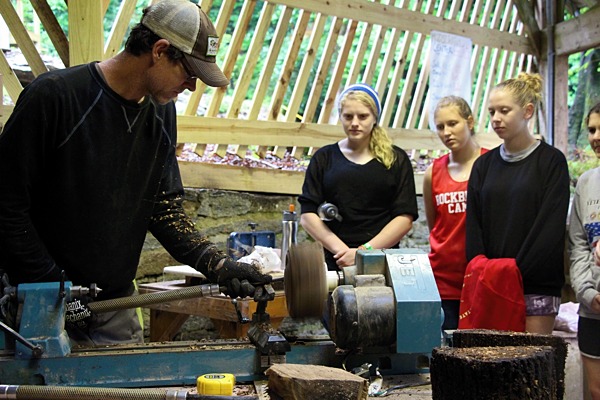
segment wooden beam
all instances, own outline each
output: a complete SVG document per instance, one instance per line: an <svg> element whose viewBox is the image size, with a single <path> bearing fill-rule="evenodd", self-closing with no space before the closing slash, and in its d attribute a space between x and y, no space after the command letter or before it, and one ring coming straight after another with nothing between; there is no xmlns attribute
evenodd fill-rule
<svg viewBox="0 0 600 400"><path fill-rule="evenodd" d="M35 46L12 4L10 0L0 0L0 12L17 44L22 52L34 76L40 75L48 70L41 58Z"/></svg>
<svg viewBox="0 0 600 400"><path fill-rule="evenodd" d="M0 73L3 79L3 84L7 91L9 96L15 104L23 88L21 84L8 62L4 54L4 52L0 51Z"/></svg>
<svg viewBox="0 0 600 400"><path fill-rule="evenodd" d="M290 22L293 11L293 7L285 7L279 18L275 32L271 40L267 56L256 87L254 91L254 95L251 102L252 106L249 115L249 120L254 120L258 119L268 88L269 90L270 80L277 62L279 51L286 37L286 33Z"/></svg>
<svg viewBox="0 0 600 400"><path fill-rule="evenodd" d="M288 122L292 122L296 121L306 88L311 71L319 53L319 47L323 34L327 17L326 15L320 14L316 16L313 24L309 44L294 83L291 96L288 103L284 118ZM330 29L329 34L333 34L337 36L339 33L342 20L336 18L334 23Z"/></svg>
<svg viewBox="0 0 600 400"><path fill-rule="evenodd" d="M4 124L5 124L13 110L14 106L4 105L0 105L0 133Z"/></svg>
<svg viewBox="0 0 600 400"><path fill-rule="evenodd" d="M220 67L226 77L233 78L233 71L236 65L236 61L242 50L243 40L254 11L256 4L255 0L250 2L244 2L242 9L238 17L237 24L233 32L231 39L227 45L227 52L223 63ZM227 86L214 88L213 95L207 110L206 115L213 116L217 116L219 112L223 98L224 98L227 90ZM218 17L217 26L221 25L222 21L225 28L230 20L236 1L229 2L224 2ZM224 36L220 30L216 30L220 37Z"/></svg>
<svg viewBox="0 0 600 400"><path fill-rule="evenodd" d="M337 42L340 32L340 27L344 20L339 18L335 18L332 24L334 28L330 30L327 38L313 82L311 86L310 93L304 109L303 122L313 122L313 118L320 103L320 98L324 88L327 75L330 68L333 62L338 49ZM357 21L347 21L346 32L356 32Z"/></svg>
<svg viewBox="0 0 600 400"><path fill-rule="evenodd" d="M31 0L31 4L43 25L48 35L65 67L69 67L69 47L67 38L64 32L47 2L47 0Z"/></svg>
<svg viewBox="0 0 600 400"><path fill-rule="evenodd" d="M311 123L295 123L276 121L255 121L238 119L178 116L177 122L178 128L178 143L185 143L237 144L248 145L256 144L276 146L319 147L336 142L345 136L342 128L336 125ZM429 130L394 128L388 128L387 130L394 143L405 149L446 149L436 134ZM490 148L494 147L501 142L495 134L484 134L477 134L476 140L483 146Z"/></svg>
<svg viewBox="0 0 600 400"><path fill-rule="evenodd" d="M374 24L411 31L427 35L433 30L469 37L477 44L505 49L522 53L535 54L535 51L527 37L498 31L484 27L450 20L419 12L362 0L332 0L328 1L316 0L304 0L300 2L296 0L268 0L271 2L292 7L300 7L306 10L352 19L356 19Z"/></svg>
<svg viewBox="0 0 600 400"><path fill-rule="evenodd" d="M68 10L70 57L70 65L72 66L87 63L96 60L102 60L104 55L103 46L104 41L103 34L103 6L102 2L85 0L69 0Z"/></svg>
<svg viewBox="0 0 600 400"><path fill-rule="evenodd" d="M533 4L528 0L515 0L514 4L517 9L518 14L521 21L524 25L525 30L530 40L531 45L535 52L536 57L539 58L541 54L542 44L542 34L539 26L536 20L533 10Z"/></svg>
<svg viewBox="0 0 600 400"><path fill-rule="evenodd" d="M192 162L179 162L179 166L184 187L217 188L224 190L229 190L297 195L301 193L301 190L304 179L304 171L284 171L275 169L252 168Z"/></svg>
<svg viewBox="0 0 600 400"><path fill-rule="evenodd" d="M568 99L568 81L569 71L568 56L558 56L555 60L554 100L554 110L546 110L547 113L552 113L554 121L554 130L555 134L554 141L554 146L566 154L568 153L568 125L569 120L568 116L569 112L567 103Z"/></svg>
<svg viewBox="0 0 600 400"><path fill-rule="evenodd" d="M106 47L104 51L104 59L108 59L118 53L121 47L126 32L135 10L137 0L125 0L121 2L118 13L113 24Z"/></svg>
<svg viewBox="0 0 600 400"><path fill-rule="evenodd" d="M290 83L290 79L295 69L295 65L298 58L305 33L311 18L311 13L303 9L299 15L294 31L293 31L291 44L285 57L285 62L283 66L274 91L272 96L268 117L269 120L277 120L282 109L284 98Z"/></svg>
<svg viewBox="0 0 600 400"><path fill-rule="evenodd" d="M239 116L253 76L256 65L259 60L263 45L264 39L267 33L274 10L275 6L270 3L265 3L260 15L259 19L240 73L237 79L230 108L226 118L237 118Z"/></svg>
<svg viewBox="0 0 600 400"><path fill-rule="evenodd" d="M557 55L568 55L600 46L600 25L598 22L600 19L600 6L596 7L581 15L570 20L558 23L555 28L555 50Z"/></svg>

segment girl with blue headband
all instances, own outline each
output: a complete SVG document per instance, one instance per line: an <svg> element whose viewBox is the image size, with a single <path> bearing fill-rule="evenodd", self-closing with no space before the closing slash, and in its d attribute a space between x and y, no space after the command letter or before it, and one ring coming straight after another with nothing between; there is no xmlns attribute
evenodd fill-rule
<svg viewBox="0 0 600 400"><path fill-rule="evenodd" d="M367 84L354 84L345 89L339 97L339 114L345 137L337 142L320 148L313 156L307 169L302 193L299 199L301 207L301 224L311 237L322 244L325 250L325 258L329 270L336 270L355 264L356 250L361 249L370 250L397 247L400 241L412 227L412 223L418 216L413 171L411 163L406 153L393 144L385 129L378 124L381 113L381 105L377 92ZM332 207L338 211L330 213L323 210L331 211Z"/></svg>

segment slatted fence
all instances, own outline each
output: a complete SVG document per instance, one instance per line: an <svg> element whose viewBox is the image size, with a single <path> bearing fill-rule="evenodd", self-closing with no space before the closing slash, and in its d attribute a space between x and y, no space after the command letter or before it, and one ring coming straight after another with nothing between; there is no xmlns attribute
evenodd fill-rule
<svg viewBox="0 0 600 400"><path fill-rule="evenodd" d="M214 22L221 41L218 63L232 81L227 88L211 88L198 81L197 90L181 99L178 105L180 116L178 124L180 149L207 158L235 156L242 160L249 155L299 159L309 158L316 148L336 141L344 136L337 119L336 97L349 83L366 82L378 89L383 105L381 124L387 127L395 143L409 152L416 164L422 156L435 156L445 149L428 127L430 35L433 30L469 37L473 44L471 59L463 62L469 63L473 81L472 104L477 121L478 137L484 146L493 147L499 142L493 133L489 133L486 103L490 90L497 82L516 75L520 71L536 70L536 51L526 33L513 0L391 0L377 1L355 0L245 0L200 0L200 4ZM297 194L301 189L303 171L194 162L182 159L180 165L185 186L261 192ZM87 31L80 25L78 37L66 38L45 0L32 0L32 4L65 65L88 61L81 37ZM130 26L139 20L138 10L143 0L123 0L106 44L101 43L101 58L107 58L119 51ZM46 69L9 0L0 0L0 11L36 76ZM100 7L89 0L69 0L69 22L75 25L84 15L88 21L106 10L107 0ZM0 56L0 71L3 75L6 91L14 103L22 89L4 56ZM544 135L543 114L534 128ZM10 111L10 106L0 107L0 122ZM421 175L416 173L417 187L421 187ZM263 160L262 165L276 164ZM98 37L95 31L88 37Z"/></svg>

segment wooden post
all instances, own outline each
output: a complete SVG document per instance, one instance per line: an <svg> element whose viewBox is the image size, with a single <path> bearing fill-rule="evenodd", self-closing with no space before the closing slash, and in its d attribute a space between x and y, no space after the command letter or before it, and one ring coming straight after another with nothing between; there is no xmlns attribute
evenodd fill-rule
<svg viewBox="0 0 600 400"><path fill-rule="evenodd" d="M103 30L103 9L102 2L85 0L70 0L68 5L69 35L69 49L70 65L72 66L90 62L96 60L103 60L104 53L103 49L104 45Z"/></svg>

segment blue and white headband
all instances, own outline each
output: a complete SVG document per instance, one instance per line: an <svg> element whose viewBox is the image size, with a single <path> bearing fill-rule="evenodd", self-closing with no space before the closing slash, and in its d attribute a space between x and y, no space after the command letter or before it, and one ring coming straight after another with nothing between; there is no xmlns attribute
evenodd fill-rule
<svg viewBox="0 0 600 400"><path fill-rule="evenodd" d="M361 91L367 93L371 97L375 104L377 109L377 119L378 121L381 114L381 105L378 93L370 86L366 84L362 83L358 83L349 86L342 92L340 96L340 101L348 92L355 91Z"/></svg>

